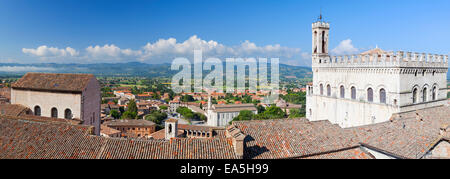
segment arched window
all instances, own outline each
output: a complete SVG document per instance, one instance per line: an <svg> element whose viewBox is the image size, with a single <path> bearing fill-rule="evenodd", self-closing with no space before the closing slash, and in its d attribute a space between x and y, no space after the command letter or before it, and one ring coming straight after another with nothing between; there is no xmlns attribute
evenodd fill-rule
<svg viewBox="0 0 450 179"><path fill-rule="evenodd" d="M72 113L70 109L66 109L65 112L64 117L65 115L65 119L72 119Z"/></svg>
<svg viewBox="0 0 450 179"><path fill-rule="evenodd" d="M172 133L172 124L169 124L168 128L168 132L169 134Z"/></svg>
<svg viewBox="0 0 450 179"><path fill-rule="evenodd" d="M327 96L331 96L331 86L329 85L327 85Z"/></svg>
<svg viewBox="0 0 450 179"><path fill-rule="evenodd" d="M418 96L417 91L418 91L417 88L414 88L413 92L412 96L413 94L413 102L414 104L417 103L417 94Z"/></svg>
<svg viewBox="0 0 450 179"><path fill-rule="evenodd" d="M436 100L436 86L434 86L432 90L432 99L433 101Z"/></svg>
<svg viewBox="0 0 450 179"><path fill-rule="evenodd" d="M320 95L323 95L323 84L320 84Z"/></svg>
<svg viewBox="0 0 450 179"><path fill-rule="evenodd" d="M352 99L356 99L356 88L355 87L351 87L351 97Z"/></svg>
<svg viewBox="0 0 450 179"><path fill-rule="evenodd" d="M41 116L41 110L40 106L35 106L34 109L34 115L39 116Z"/></svg>
<svg viewBox="0 0 450 179"><path fill-rule="evenodd" d="M54 118L58 118L58 112L56 108L52 108L51 111L51 117Z"/></svg>
<svg viewBox="0 0 450 179"><path fill-rule="evenodd" d="M368 102L373 102L373 89L372 88L368 88L367 91L367 98Z"/></svg>
<svg viewBox="0 0 450 179"><path fill-rule="evenodd" d="M314 43L317 43L317 31L315 31L314 34ZM317 53L317 45L315 45L314 49L314 53Z"/></svg>
<svg viewBox="0 0 450 179"><path fill-rule="evenodd" d="M386 93L385 89L381 88L383 89L380 89L379 96L380 94L380 103L386 103Z"/></svg>
<svg viewBox="0 0 450 179"><path fill-rule="evenodd" d="M341 98L345 98L345 89L343 85L341 86L340 87L340 96Z"/></svg>
<svg viewBox="0 0 450 179"><path fill-rule="evenodd" d="M423 102L426 102L427 100L427 89L426 86L423 90L423 97L422 95L423 99L422 98Z"/></svg>
<svg viewBox="0 0 450 179"><path fill-rule="evenodd" d="M325 48L325 31L323 31L322 34L322 53L326 53Z"/></svg>

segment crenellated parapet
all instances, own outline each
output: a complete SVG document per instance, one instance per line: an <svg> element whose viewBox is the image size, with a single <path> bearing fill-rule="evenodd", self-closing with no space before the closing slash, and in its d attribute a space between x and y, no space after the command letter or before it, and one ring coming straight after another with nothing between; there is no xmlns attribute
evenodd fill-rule
<svg viewBox="0 0 450 179"><path fill-rule="evenodd" d="M316 56L313 60L313 67L415 67L448 68L448 55L442 55L425 53L407 52L400 51L396 52L388 52L381 54L361 54L355 55L333 56L320 57Z"/></svg>
<svg viewBox="0 0 450 179"><path fill-rule="evenodd" d="M328 29L330 28L330 24L326 22L319 21L312 24L312 26L313 30L315 28L328 28Z"/></svg>

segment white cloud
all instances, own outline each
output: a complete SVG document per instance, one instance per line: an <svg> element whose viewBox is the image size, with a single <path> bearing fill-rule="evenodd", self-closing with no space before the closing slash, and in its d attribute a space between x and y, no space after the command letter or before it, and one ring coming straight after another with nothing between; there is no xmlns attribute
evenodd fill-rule
<svg viewBox="0 0 450 179"><path fill-rule="evenodd" d="M280 58L281 62L294 59L301 61L303 59L300 53L302 51L298 48L283 47L279 44L262 46L257 46L256 44L246 40L239 45L235 46L227 46L212 40L208 41L202 40L195 35L180 43L179 44L175 38L161 39L154 43L147 43L143 48L143 52L140 60L151 63L161 61L170 62L177 57L185 57L191 60L194 50L202 50L203 54L203 59L210 57L216 57L222 59L230 57L240 57L244 58L249 57L264 57L268 58L275 57Z"/></svg>
<svg viewBox="0 0 450 179"><path fill-rule="evenodd" d="M338 46L331 51L334 55L341 55L350 54L354 54L358 52L359 52L359 50L353 46L352 41L351 39L348 39L341 41Z"/></svg>
<svg viewBox="0 0 450 179"><path fill-rule="evenodd" d="M0 66L0 71L3 72L30 72L47 71L55 71L56 69L48 67L43 67L25 66Z"/></svg>
<svg viewBox="0 0 450 179"><path fill-rule="evenodd" d="M111 57L120 58L126 56L137 56L141 54L141 51L134 51L130 49L122 49L118 47L113 44L109 45L110 44L107 44L103 46L96 45L95 47L91 46L87 47L86 50L87 54L93 57Z"/></svg>
<svg viewBox="0 0 450 179"><path fill-rule="evenodd" d="M251 57L257 58L261 57L266 58L279 58L281 63L293 65L302 65L306 66L311 64L311 58L309 53L303 52L298 48L285 47L278 44L271 45L259 46L254 43L247 40L235 46L228 46L212 40L206 41L194 35L184 41L178 42L176 38L161 39L152 43L150 42L138 49L123 49L113 44L97 45L87 47L81 55L75 50L69 47L65 49L59 49L45 46L41 46L36 49L23 49L24 54L32 54L40 57L53 56L64 56L69 55L71 56L80 55L70 59L82 62L114 62L139 61L149 63L170 63L174 59L178 57L184 57L193 61L193 56L194 50L202 50L204 60L210 57L216 57L224 61L225 58L234 57L246 58ZM57 60L57 57L50 60Z"/></svg>
<svg viewBox="0 0 450 179"><path fill-rule="evenodd" d="M23 48L22 51L23 53L28 54L34 55L40 57L59 57L72 56L76 56L80 53L74 49L70 47L66 47L65 49L61 49L54 47L48 47L45 45L42 46L37 47L39 48L33 49Z"/></svg>

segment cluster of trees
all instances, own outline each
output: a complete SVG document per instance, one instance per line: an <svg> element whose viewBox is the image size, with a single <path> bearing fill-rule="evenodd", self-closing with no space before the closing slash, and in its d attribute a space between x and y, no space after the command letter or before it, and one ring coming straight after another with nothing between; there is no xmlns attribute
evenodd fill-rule
<svg viewBox="0 0 450 179"><path fill-rule="evenodd" d="M263 106L259 105L256 107L258 111L258 114L254 114L252 111L246 110L240 111L239 115L232 120L234 121L238 121L255 120L259 120L278 119L282 119L287 117L292 118L298 118L305 117L305 110L303 105L302 108L298 109L290 109L289 113L289 117L280 107L276 107L275 105L270 106L272 107L264 108Z"/></svg>
<svg viewBox="0 0 450 179"><path fill-rule="evenodd" d="M274 105L271 106L266 109L265 108L261 106L257 106L258 114L254 114L253 112L248 110L244 110L240 111L239 115L234 118L233 121L237 121L254 120L260 120L275 119L279 119L286 118L286 114L281 108L277 107Z"/></svg>
<svg viewBox="0 0 450 179"><path fill-rule="evenodd" d="M193 111L186 107L178 107L176 111L176 112L181 114L185 119L192 120L200 120L205 121L207 120L206 116L200 113L196 112L194 113Z"/></svg>
<svg viewBox="0 0 450 179"><path fill-rule="evenodd" d="M181 101L184 102L193 102L196 100L192 97L194 96L189 95L185 95L181 97Z"/></svg>
<svg viewBox="0 0 450 179"><path fill-rule="evenodd" d="M157 126L158 130L159 129L165 128L162 125L162 121L167 118L167 114L164 112L158 111L160 110L157 110L153 111L149 114L145 116L145 120L148 120L154 122Z"/></svg>
<svg viewBox="0 0 450 179"><path fill-rule="evenodd" d="M137 108L136 103L134 99L131 99L128 104L128 109L124 112L123 113L121 117L121 119L137 119Z"/></svg>
<svg viewBox="0 0 450 179"><path fill-rule="evenodd" d="M306 113L306 92L302 92L294 93L293 92L289 90L287 95L280 95L280 97L284 100L289 103L297 104L301 104L302 108L298 109L292 109L291 108L289 117L292 118L305 117Z"/></svg>
<svg viewBox="0 0 450 179"><path fill-rule="evenodd" d="M287 95L280 95L280 97L284 100L289 103L298 104L302 104L302 105L306 104L306 93L304 92L293 93L289 91Z"/></svg>

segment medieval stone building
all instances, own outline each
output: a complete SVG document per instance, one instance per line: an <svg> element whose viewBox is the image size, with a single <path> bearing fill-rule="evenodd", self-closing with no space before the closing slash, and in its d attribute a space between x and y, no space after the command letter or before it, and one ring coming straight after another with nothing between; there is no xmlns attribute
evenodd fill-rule
<svg viewBox="0 0 450 179"><path fill-rule="evenodd" d="M421 53L401 52L387 52L377 48L360 54L335 57L328 54L328 47L330 24L320 20L312 24L312 57L313 85L307 87L307 118L312 121L327 120L342 127L351 127L377 123L388 121L392 114L401 113L443 105L446 101L446 76L448 69L448 55L441 55Z"/></svg>
<svg viewBox="0 0 450 179"><path fill-rule="evenodd" d="M20 104L32 110L34 115L54 118L75 119L80 119L86 125L93 125L96 136L100 134L100 105L101 101L100 90L100 85L94 75L86 74L66 74L44 73L28 73L12 85L11 96L11 104Z"/></svg>

